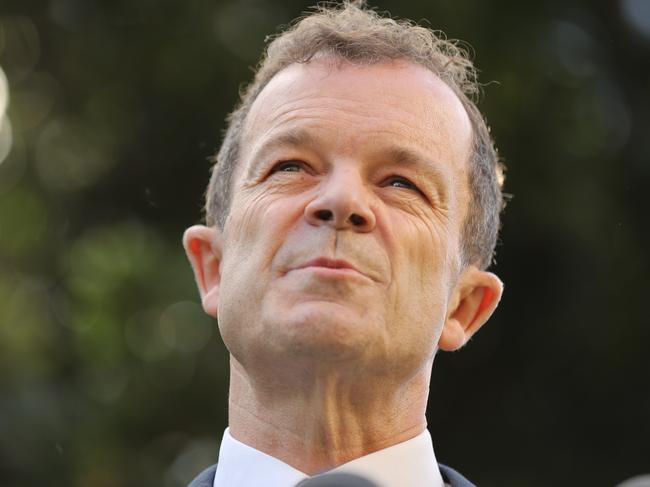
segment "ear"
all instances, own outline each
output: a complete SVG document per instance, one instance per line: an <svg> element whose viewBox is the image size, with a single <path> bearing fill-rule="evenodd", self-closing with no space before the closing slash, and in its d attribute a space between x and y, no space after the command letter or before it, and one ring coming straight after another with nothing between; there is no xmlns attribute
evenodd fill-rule
<svg viewBox="0 0 650 487"><path fill-rule="evenodd" d="M209 315L216 318L218 305L218 298L220 283L220 265L222 253L221 238L221 232L215 227L208 227L201 225L195 225L185 231L183 237L183 245L194 272L196 282L201 298L204 311Z"/></svg>
<svg viewBox="0 0 650 487"><path fill-rule="evenodd" d="M474 266L469 266L462 274L452 294L447 316L438 345L440 349L447 351L457 350L465 344L471 337L489 318L497 306L501 298L504 286L497 276L489 272L479 270Z"/></svg>

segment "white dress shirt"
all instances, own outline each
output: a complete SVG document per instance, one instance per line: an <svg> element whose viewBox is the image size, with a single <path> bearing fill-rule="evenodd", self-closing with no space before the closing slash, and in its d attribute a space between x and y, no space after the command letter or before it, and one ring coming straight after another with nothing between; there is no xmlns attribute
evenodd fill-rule
<svg viewBox="0 0 650 487"><path fill-rule="evenodd" d="M360 475L374 482L381 487L444 487L429 432L425 429L422 433L411 439L353 460L337 467L329 472L342 472ZM292 487L310 476L273 457L232 438L228 427L224 433L220 449L218 463L214 481L214 487Z"/></svg>

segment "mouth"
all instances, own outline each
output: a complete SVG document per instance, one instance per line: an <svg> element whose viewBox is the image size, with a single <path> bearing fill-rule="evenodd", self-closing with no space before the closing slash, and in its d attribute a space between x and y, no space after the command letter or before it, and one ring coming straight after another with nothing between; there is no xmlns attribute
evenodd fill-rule
<svg viewBox="0 0 650 487"><path fill-rule="evenodd" d="M312 272L324 278L343 279L356 277L357 278L372 279L368 276L359 270L348 261L337 259L332 259L324 257L319 257L292 268L291 271L303 270Z"/></svg>
<svg viewBox="0 0 650 487"><path fill-rule="evenodd" d="M361 273L358 269L348 262L344 260L334 259L324 258L326 257L321 257L312 260L295 268L298 269L302 269L310 267L322 268L329 269L339 269L343 270L345 269Z"/></svg>
<svg viewBox="0 0 650 487"><path fill-rule="evenodd" d="M282 274L283 276L294 271L308 272L314 276L327 280L332 279L336 281L341 280L345 281L349 279L360 280L365 282L370 281L376 284L384 284L376 275L362 271L350 262L342 259L334 259L326 257L319 257L292 267L288 267Z"/></svg>

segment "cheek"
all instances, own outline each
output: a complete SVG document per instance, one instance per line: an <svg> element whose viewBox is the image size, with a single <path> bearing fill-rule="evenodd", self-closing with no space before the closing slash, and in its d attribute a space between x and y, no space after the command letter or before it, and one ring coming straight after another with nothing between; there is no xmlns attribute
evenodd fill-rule
<svg viewBox="0 0 650 487"><path fill-rule="evenodd" d="M286 220L286 213L281 206L287 206L276 194L266 194L262 192L257 192L252 194L244 194L233 202L224 233L224 260L228 259L230 253L250 256L251 252L258 252L263 249L273 251L273 242L278 236L278 229L284 225Z"/></svg>
<svg viewBox="0 0 650 487"><path fill-rule="evenodd" d="M394 233L396 237L393 244L399 265L409 276L409 280L423 289L444 278L450 266L450 258L453 242L448 227L444 222L434 221L431 217L413 218L402 218L394 218Z"/></svg>
<svg viewBox="0 0 650 487"><path fill-rule="evenodd" d="M224 241L222 267L222 284L223 292L244 292L250 296L257 289L260 294L271 277L273 258L281 248L290 230L302 213L300 203L292 198L283 198L273 193L256 192L248 195L244 192L234 203L224 231Z"/></svg>
<svg viewBox="0 0 650 487"><path fill-rule="evenodd" d="M448 289L451 284L451 274L452 264L450 257L453 243L444 227L431 220L406 218L402 217L395 221L394 233L396 237L392 243L394 281L393 292L397 294L395 303L402 303L401 309L396 311L400 316L407 317L407 326L421 327L418 337L428 340L434 339L442 325L445 318Z"/></svg>
<svg viewBox="0 0 650 487"><path fill-rule="evenodd" d="M239 250L242 245L247 245L254 240L252 237L258 234L265 220L264 209L264 194L248 195L241 191L240 196L233 200L228 218L227 217L224 234L224 240L226 244L226 252L233 249Z"/></svg>

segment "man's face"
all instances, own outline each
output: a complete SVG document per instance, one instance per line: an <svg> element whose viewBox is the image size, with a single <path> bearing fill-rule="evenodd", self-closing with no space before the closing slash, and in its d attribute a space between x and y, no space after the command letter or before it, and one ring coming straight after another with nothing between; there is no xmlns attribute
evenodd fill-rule
<svg viewBox="0 0 650 487"><path fill-rule="evenodd" d="M234 176L232 208L222 231L218 315L223 340L236 359L245 366L269 367L282 361L298 365L347 362L404 375L432 360L445 319L449 300L459 275L459 235L468 204L466 164L470 153L472 129L462 103L446 85L427 69L403 61L362 67L323 59L288 67L273 78L253 104L244 131L240 163Z"/></svg>

